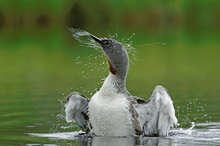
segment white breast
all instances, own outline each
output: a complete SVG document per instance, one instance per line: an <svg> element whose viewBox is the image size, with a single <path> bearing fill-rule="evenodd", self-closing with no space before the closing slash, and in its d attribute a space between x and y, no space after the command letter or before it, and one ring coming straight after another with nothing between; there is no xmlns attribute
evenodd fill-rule
<svg viewBox="0 0 220 146"><path fill-rule="evenodd" d="M133 136L135 135L134 128L132 122L132 117L130 112L129 111L129 106L127 98L122 94L115 93L115 89L110 86L107 88L101 88L101 90L94 95L89 103L89 116L92 127L92 131L95 135L102 136Z"/></svg>

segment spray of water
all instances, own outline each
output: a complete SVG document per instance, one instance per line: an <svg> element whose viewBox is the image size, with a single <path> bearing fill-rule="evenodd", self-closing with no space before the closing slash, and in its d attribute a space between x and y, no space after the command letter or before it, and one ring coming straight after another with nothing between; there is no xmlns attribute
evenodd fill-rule
<svg viewBox="0 0 220 146"><path fill-rule="evenodd" d="M190 124L190 128L186 129L181 128L177 130L173 130L174 135L180 136L183 135L193 135L197 136L194 131L194 127L200 122L200 120L208 119L212 118L207 114L206 115L204 108L207 104L203 104L197 99L199 98L193 98L195 99L189 98L191 99L187 99L187 104L180 106L179 105L176 109L176 113L178 117L179 121L179 127ZM107 65L106 61L102 61L99 63L97 63L99 60L105 58L102 52L100 55L90 55L86 58L89 60L85 63L82 61L80 56L79 56L75 59L75 63L78 64L82 65L82 63L84 67L89 68L91 72L95 71L99 71L100 72L106 69L106 65ZM101 51L100 46L92 39L91 39L89 35L90 33L83 30L75 29L69 29L70 32L73 37L74 38L80 42L80 45L85 47L92 48L96 50ZM65 117L64 112L65 102L66 104L65 98L64 98L57 100L60 102L61 108L61 113L56 116L57 122L52 127L50 132L55 133L55 132L59 132L60 129L66 129L75 127L75 125L73 124L69 124L67 125L61 124L61 121L64 121ZM126 39L122 38L122 39L119 38L117 33L114 35L109 35L109 38L115 39L121 42L125 47L126 48L131 59L136 59L136 51L134 47L132 46L132 42L131 40L135 34L134 34L130 37ZM96 88L92 91L88 91L83 89L82 87L78 87L76 90L83 92L81 93L86 93L90 95L93 95L98 89ZM83 77L84 78L88 79L90 77L89 73L84 72L86 71L79 71L79 72ZM70 92L74 89L71 88L70 89L61 95L64 97ZM146 44L149 45L166 45L166 43L155 43L157 44L151 43L153 44ZM191 113L195 113L195 111L199 113L199 115L194 115ZM207 120L205 121L208 123L211 121ZM169 134L172 136L172 133Z"/></svg>
<svg viewBox="0 0 220 146"><path fill-rule="evenodd" d="M191 129L195 127L193 126L197 123L201 123L200 122L205 120L206 123L209 123L211 118L206 112L205 114L205 109L206 104L201 103L198 98L186 98L187 102L186 104L181 106L177 106L176 110L176 114L179 120L179 125L180 127L184 127L190 125L191 125L192 128Z"/></svg>
<svg viewBox="0 0 220 146"><path fill-rule="evenodd" d="M80 42L80 46L82 46L95 49L97 50L101 50L101 46L90 37L90 33L84 30L71 28L70 27L69 31L74 39L75 39ZM132 38L134 37L135 33L133 33L130 37L126 38L119 38L117 33L116 33L113 35L109 34L109 38L117 40L122 43L125 47L128 53L131 60L136 58L136 49L133 47L132 42L133 44ZM101 56L104 57L103 53Z"/></svg>
<svg viewBox="0 0 220 146"><path fill-rule="evenodd" d="M104 72L106 71L106 67L108 64L106 60L106 58L102 52L101 46L89 36L92 35L88 32L84 30L78 29L70 28L69 31L74 39L76 39L80 44L80 46L83 46L88 48L92 48L101 52L97 55L98 54L92 54L87 57L87 61L85 62L82 61L80 56L79 56L75 59L75 63L85 67L89 70L89 71L90 72L82 70L78 72L83 78L88 79L91 77L91 73L94 72ZM131 62L136 59L136 50L132 45L132 39L135 34L133 34L128 38L119 38L117 33L113 34L115 35L109 35L110 40L111 39L114 39L122 43L125 47L129 55ZM92 91L81 90L81 88L79 88L79 91L86 94L93 95L97 90L97 88L96 88ZM101 82L98 83L98 85L101 85L102 84L104 80L106 75L101 75L100 78L102 79Z"/></svg>
<svg viewBox="0 0 220 146"><path fill-rule="evenodd" d="M86 31L79 29L70 28L68 29L71 34L73 38L80 42L80 45L83 46L95 49L99 49L101 48L100 45L99 45L90 37L90 33Z"/></svg>
<svg viewBox="0 0 220 146"><path fill-rule="evenodd" d="M77 74L81 74L80 75L82 78L87 79L91 78L92 71L93 72L105 72L107 64L106 58L102 52L101 46L90 37L90 33L84 30L78 29L70 28L68 29L72 37L79 42L81 46L94 49L99 52L97 56L97 54L92 54L88 56L87 57L86 61L83 59L81 59L81 56L76 57L74 61L76 65L84 66L85 68L89 70L89 72L84 70L80 70ZM78 87L75 89L69 88L67 91L62 94L63 98L58 100L61 106L61 113L60 113L56 116L57 122L58 123L55 123L51 129L51 133L57 132L61 129L65 129L74 127L75 126L71 124L65 125L59 123L62 123L65 119L65 107L66 101L65 97L71 92L74 90L81 92L83 94L92 96L94 93L98 91L97 87L93 89L93 90L89 91L82 88L84 87ZM129 55L131 62L136 59L136 50L132 45L132 39L135 34L133 34L128 38L120 38L116 32L114 35L109 35L109 38L114 39L122 43L123 45L126 49ZM101 81L97 83L97 86L101 85L102 84L104 80L106 75L100 75Z"/></svg>
<svg viewBox="0 0 220 146"><path fill-rule="evenodd" d="M133 33L130 37L126 38L119 38L117 33L114 35L109 35L110 38L113 39L117 40L123 44L123 45L126 49L128 53L130 59L129 59L132 64L134 59L135 61L137 58L136 53L137 55L136 48L131 44L133 43L132 39L135 35L135 33Z"/></svg>

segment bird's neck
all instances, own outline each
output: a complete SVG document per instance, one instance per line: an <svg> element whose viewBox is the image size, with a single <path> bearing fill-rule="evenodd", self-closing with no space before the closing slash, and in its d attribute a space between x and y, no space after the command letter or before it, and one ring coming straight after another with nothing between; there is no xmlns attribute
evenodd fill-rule
<svg viewBox="0 0 220 146"><path fill-rule="evenodd" d="M110 72L106 79L105 80L101 88L101 90L113 90L115 92L119 93L123 93L127 92L126 85L126 77L121 77L117 75L115 75Z"/></svg>

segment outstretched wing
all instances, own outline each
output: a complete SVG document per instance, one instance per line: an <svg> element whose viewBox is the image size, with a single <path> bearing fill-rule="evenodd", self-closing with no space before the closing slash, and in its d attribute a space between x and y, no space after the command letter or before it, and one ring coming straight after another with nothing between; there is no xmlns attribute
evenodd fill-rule
<svg viewBox="0 0 220 146"><path fill-rule="evenodd" d="M140 104L137 104L135 108L139 116L138 119L139 117L140 124L143 130L145 135L149 136L156 135L163 136L167 136L170 128L171 127L177 124L177 119L175 115L175 111L172 100L171 99L165 88L161 86L156 86L151 96L148 101L145 102Z"/></svg>
<svg viewBox="0 0 220 146"><path fill-rule="evenodd" d="M67 102L65 106L66 121L69 122L76 122L78 126L80 126L85 132L89 132L90 130L88 122L89 118L88 117L88 107L89 99L84 96L81 94L77 92L71 92L67 97Z"/></svg>

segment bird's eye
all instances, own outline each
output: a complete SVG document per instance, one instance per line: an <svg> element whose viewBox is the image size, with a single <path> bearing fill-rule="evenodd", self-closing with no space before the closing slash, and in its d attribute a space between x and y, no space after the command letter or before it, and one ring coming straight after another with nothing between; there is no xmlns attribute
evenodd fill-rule
<svg viewBox="0 0 220 146"><path fill-rule="evenodd" d="M66 102L69 102L70 97L69 95L66 99Z"/></svg>
<svg viewBox="0 0 220 146"><path fill-rule="evenodd" d="M105 45L109 46L110 44L110 42L108 40Z"/></svg>
<svg viewBox="0 0 220 146"><path fill-rule="evenodd" d="M104 42L105 45L108 45L110 43L108 42L110 41L106 40Z"/></svg>

